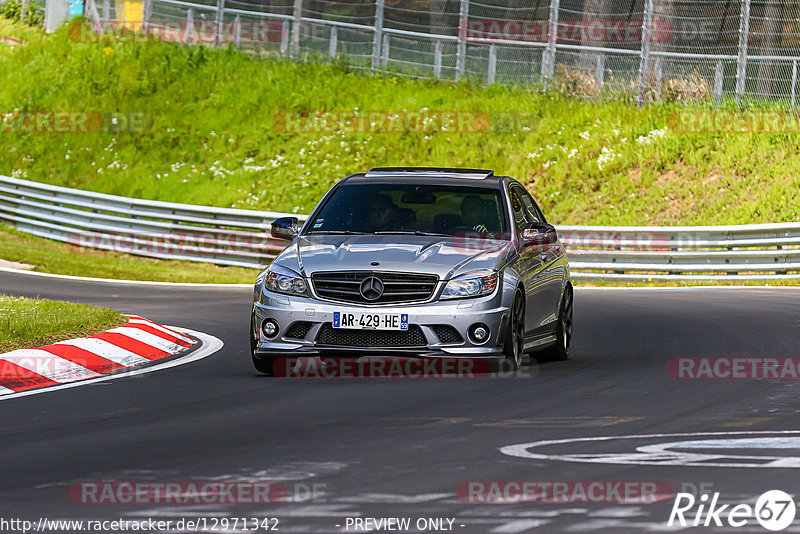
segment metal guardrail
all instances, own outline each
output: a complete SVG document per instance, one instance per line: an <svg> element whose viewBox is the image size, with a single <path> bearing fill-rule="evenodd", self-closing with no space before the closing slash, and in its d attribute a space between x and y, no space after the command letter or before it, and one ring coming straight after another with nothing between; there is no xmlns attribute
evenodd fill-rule
<svg viewBox="0 0 800 534"><path fill-rule="evenodd" d="M81 246L160 258L209 262L224 265L258 268L265 266L286 244L269 236L269 224L279 216L295 216L305 222L305 215L210 207L135 199L66 188L0 176L0 220L28 233ZM614 280L763 280L800 279L800 223L754 225L661 227L559 226L559 233L569 252L571 269L576 279Z"/></svg>
<svg viewBox="0 0 800 534"><path fill-rule="evenodd" d="M268 212L220 208L136 199L66 188L0 176L0 221L32 234L81 246L160 258L209 262L224 265L258 268L267 264L284 246L284 242L270 238L269 227L274 218L291 215L305 221L305 216Z"/></svg>

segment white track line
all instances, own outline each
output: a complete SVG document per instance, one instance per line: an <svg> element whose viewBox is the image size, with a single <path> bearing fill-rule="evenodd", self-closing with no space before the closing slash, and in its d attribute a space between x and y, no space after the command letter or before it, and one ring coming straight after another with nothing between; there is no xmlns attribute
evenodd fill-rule
<svg viewBox="0 0 800 534"><path fill-rule="evenodd" d="M188 355L150 366L119 373L99 376L95 378L53 386L41 388L0 396L0 402L16 398L50 392L58 390L88 385L100 382L140 375L182 365L205 358L219 351L224 345L221 340L211 335L180 327L180 331L191 335L201 340L202 346Z"/></svg>
<svg viewBox="0 0 800 534"><path fill-rule="evenodd" d="M231 284L209 283L191 283L144 281L97 278L46 273L4 267L0 267L0 272L8 272L14 274L19 274L49 278L68 280L91 282L116 284L137 285L164 286L170 287L207 288L253 288L258 271L254 269L253 278L254 284Z"/></svg>

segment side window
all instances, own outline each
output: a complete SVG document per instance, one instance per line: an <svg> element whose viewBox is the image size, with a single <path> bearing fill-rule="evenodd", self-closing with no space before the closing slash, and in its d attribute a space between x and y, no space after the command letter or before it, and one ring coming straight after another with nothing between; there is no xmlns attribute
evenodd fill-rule
<svg viewBox="0 0 800 534"><path fill-rule="evenodd" d="M523 224L528 224L534 222L543 222L541 215L533 200L527 191L515 185L512 189L512 195L516 196L521 207L522 216L525 220ZM512 206L514 203L513 196L512 198Z"/></svg>
<svg viewBox="0 0 800 534"><path fill-rule="evenodd" d="M512 216L514 224L519 231L528 223L525 213L523 202L520 196L519 188L513 186L509 191L512 208Z"/></svg>

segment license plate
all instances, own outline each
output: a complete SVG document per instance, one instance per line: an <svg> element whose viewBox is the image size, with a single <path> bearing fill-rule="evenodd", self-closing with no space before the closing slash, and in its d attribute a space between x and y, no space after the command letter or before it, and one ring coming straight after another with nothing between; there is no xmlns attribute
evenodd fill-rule
<svg viewBox="0 0 800 534"><path fill-rule="evenodd" d="M333 320L332 324L333 328L348 329L392 330L404 331L408 329L408 314L402 313L393 314L381 313L363 313L343 312L335 311L333 314Z"/></svg>

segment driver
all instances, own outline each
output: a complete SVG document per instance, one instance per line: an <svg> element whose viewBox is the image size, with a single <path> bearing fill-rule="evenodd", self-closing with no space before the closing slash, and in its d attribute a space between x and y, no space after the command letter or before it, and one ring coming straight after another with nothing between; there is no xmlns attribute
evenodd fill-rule
<svg viewBox="0 0 800 534"><path fill-rule="evenodd" d="M383 194L377 194L370 200L368 209L369 221L374 231L390 230L392 225L397 219L399 215L399 209L387 195Z"/></svg>
<svg viewBox="0 0 800 534"><path fill-rule="evenodd" d="M469 227L474 231L485 233L489 233L486 224L490 219L491 215L488 208L487 202L475 195L471 195L464 198L461 204L462 221L464 225Z"/></svg>

